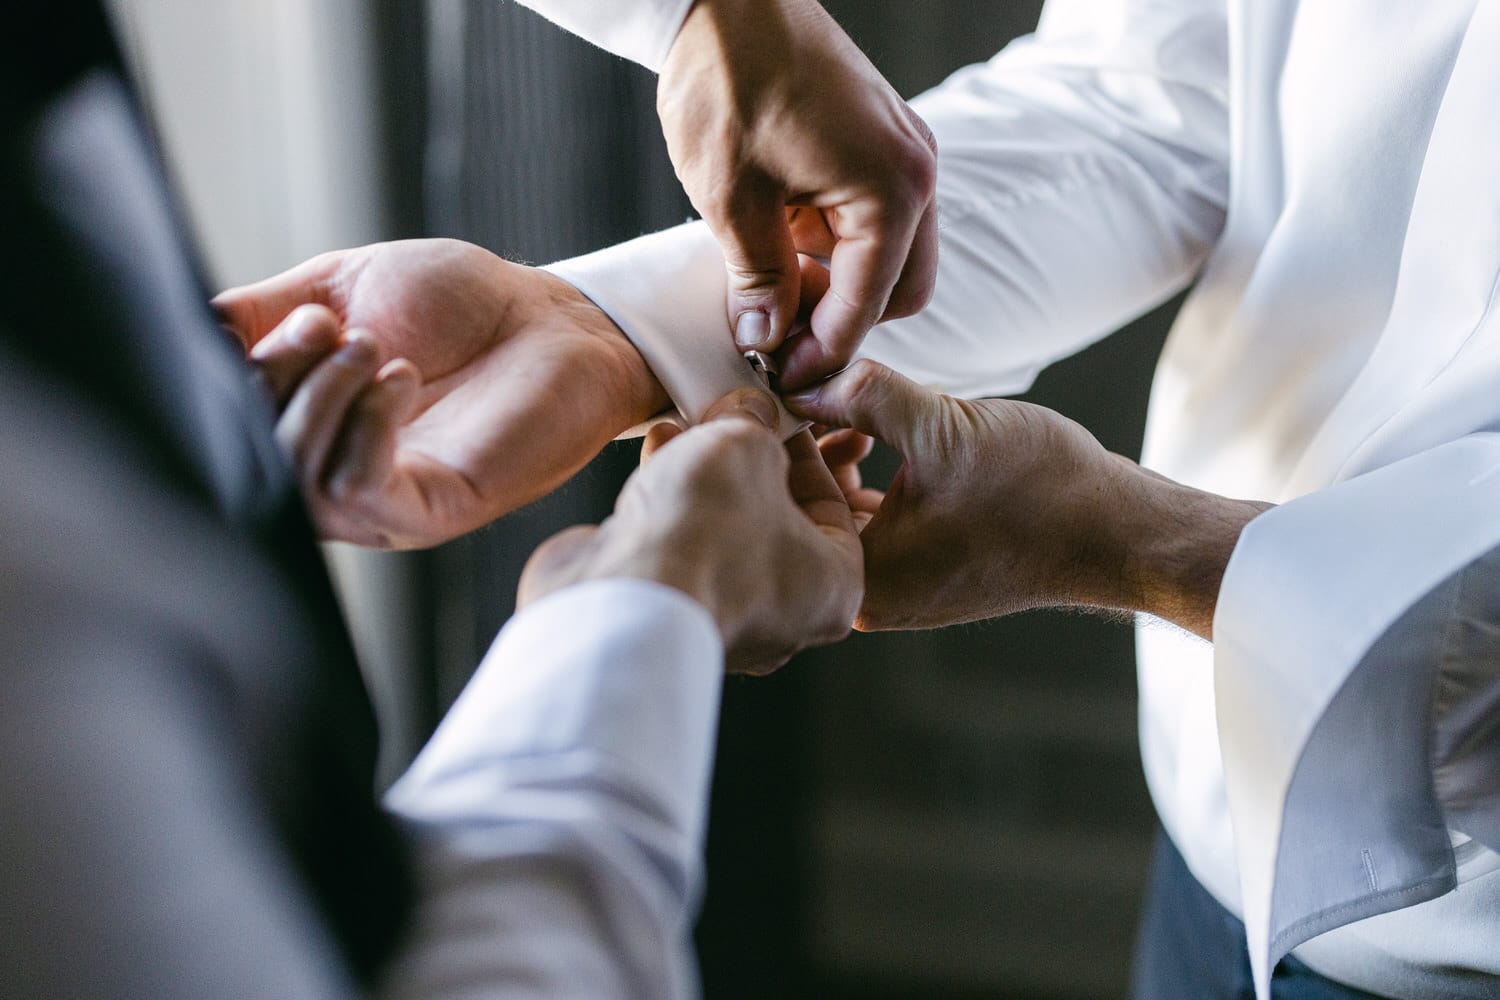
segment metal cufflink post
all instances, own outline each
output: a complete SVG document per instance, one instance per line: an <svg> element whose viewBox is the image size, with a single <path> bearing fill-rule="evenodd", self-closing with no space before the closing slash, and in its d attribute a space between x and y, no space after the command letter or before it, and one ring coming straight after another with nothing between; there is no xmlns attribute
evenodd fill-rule
<svg viewBox="0 0 1500 1000"><path fill-rule="evenodd" d="M768 390L774 393L776 390L775 383L780 370L772 358L758 351L752 350L744 353L744 357Z"/></svg>

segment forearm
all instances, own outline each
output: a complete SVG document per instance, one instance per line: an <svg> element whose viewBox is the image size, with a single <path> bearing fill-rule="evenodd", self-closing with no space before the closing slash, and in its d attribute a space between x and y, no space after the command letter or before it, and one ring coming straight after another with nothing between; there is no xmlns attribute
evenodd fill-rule
<svg viewBox="0 0 1500 1000"><path fill-rule="evenodd" d="M1246 525L1274 505L1266 503L1231 499L1194 489L1157 475L1120 456L1111 456L1118 464L1122 479L1128 484L1110 526L1115 570L1100 580L1101 604L1117 609L1150 614L1210 640L1219 591L1228 563Z"/></svg>

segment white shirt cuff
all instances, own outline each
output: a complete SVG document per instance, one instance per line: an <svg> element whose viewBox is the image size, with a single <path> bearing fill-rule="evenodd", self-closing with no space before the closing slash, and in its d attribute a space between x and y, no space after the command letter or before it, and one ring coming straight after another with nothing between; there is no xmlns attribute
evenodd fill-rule
<svg viewBox="0 0 1500 1000"><path fill-rule="evenodd" d="M484 815L504 791L517 762L584 753L611 770L610 785L624 784L653 801L689 843L702 841L723 665L723 641L708 611L673 588L634 579L592 581L564 589L522 610L505 626L480 668L424 750L386 798L396 812L428 820L461 819L471 814Z"/></svg>
<svg viewBox="0 0 1500 1000"><path fill-rule="evenodd" d="M1270 969L1280 957L1315 935L1350 922L1436 897L1454 885L1449 809L1434 786L1432 748L1446 743L1470 706L1492 702L1499 679L1492 668L1481 678L1454 675L1454 595L1444 590L1462 581L1463 570L1500 545L1500 435L1482 434L1454 442L1285 504L1261 516L1246 529L1226 571L1214 623L1217 718L1252 964L1259 996L1267 997ZM1440 682L1462 681L1463 703L1437 716L1433 692Z"/></svg>
<svg viewBox="0 0 1500 1000"><path fill-rule="evenodd" d="M710 406L723 395L741 387L766 388L735 345L727 314L727 280L721 250L704 223L690 223L549 266L545 269L567 281L598 305L630 338L689 424L697 424ZM780 432L785 440L809 425L791 414L779 402Z"/></svg>
<svg viewBox="0 0 1500 1000"><path fill-rule="evenodd" d="M518 0L524 5L569 31L613 53L634 61L654 71L659 70L694 0Z"/></svg>

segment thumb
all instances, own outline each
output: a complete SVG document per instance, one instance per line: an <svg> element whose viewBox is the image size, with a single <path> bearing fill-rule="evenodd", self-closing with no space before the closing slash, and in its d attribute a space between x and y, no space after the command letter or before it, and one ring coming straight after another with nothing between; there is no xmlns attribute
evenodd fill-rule
<svg viewBox="0 0 1500 1000"><path fill-rule="evenodd" d="M518 584L517 607L521 608L578 581L580 565L592 550L600 528L592 525L575 525L551 537L540 546L527 561Z"/></svg>
<svg viewBox="0 0 1500 1000"><path fill-rule="evenodd" d="M333 253L319 256L280 274L253 284L226 290L212 300L211 305L222 324L237 336L248 350L269 334L300 306L307 304L329 305L328 284L340 266L343 254Z"/></svg>
<svg viewBox="0 0 1500 1000"><path fill-rule="evenodd" d="M793 413L829 426L851 428L889 443L907 458L912 443L920 437L925 426L943 417L943 397L887 367L866 359L861 359L844 371L813 387L785 397L784 401Z"/></svg>
<svg viewBox="0 0 1500 1000"><path fill-rule="evenodd" d="M704 213L724 255L728 282L728 316L739 350L773 351L780 347L796 317L800 295L800 266L785 212L785 202L779 192L770 187L754 196L728 199L728 209L718 214Z"/></svg>
<svg viewBox="0 0 1500 1000"><path fill-rule="evenodd" d="M749 420L774 431L778 424L778 410L774 398L766 391L747 387L734 390L714 402L704 414L701 423L706 423L733 418Z"/></svg>

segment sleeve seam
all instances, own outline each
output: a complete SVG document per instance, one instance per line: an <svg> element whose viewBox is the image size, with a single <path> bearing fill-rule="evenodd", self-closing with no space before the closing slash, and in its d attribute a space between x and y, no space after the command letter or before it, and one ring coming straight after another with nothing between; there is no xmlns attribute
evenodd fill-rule
<svg viewBox="0 0 1500 1000"><path fill-rule="evenodd" d="M1455 653L1459 618L1457 611L1467 584L1469 572L1475 564L1471 563L1461 570L1451 598L1444 608L1442 627L1425 714L1424 725L1427 737L1424 743L1425 764L1432 797L1446 825L1449 805L1440 794L1438 776L1442 766L1438 761L1438 707L1449 666Z"/></svg>

